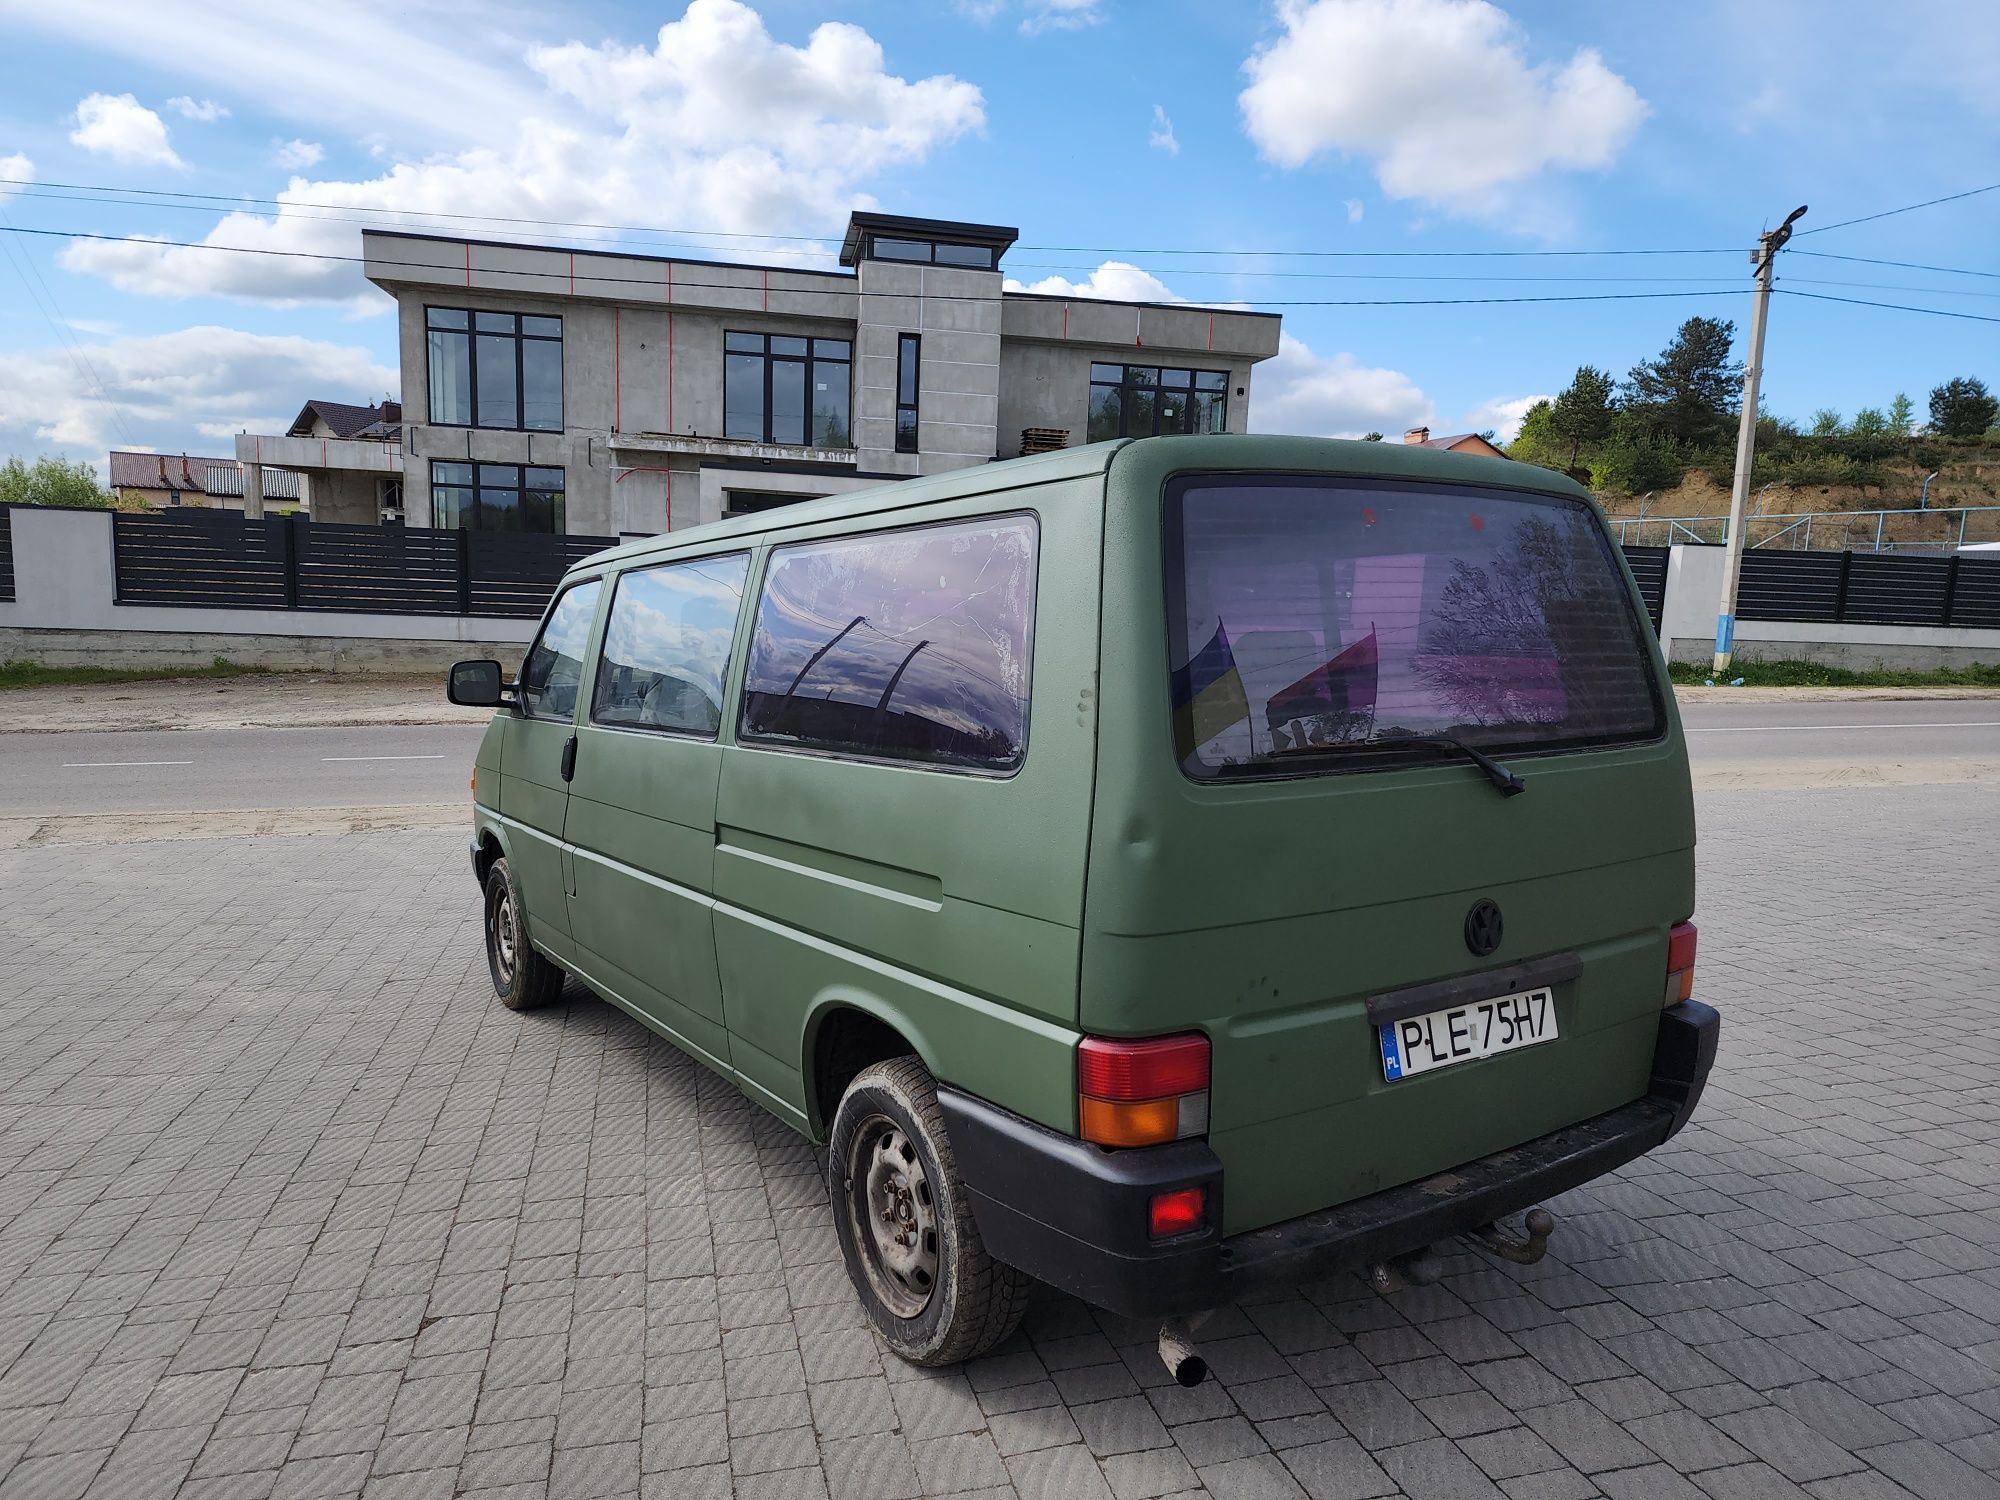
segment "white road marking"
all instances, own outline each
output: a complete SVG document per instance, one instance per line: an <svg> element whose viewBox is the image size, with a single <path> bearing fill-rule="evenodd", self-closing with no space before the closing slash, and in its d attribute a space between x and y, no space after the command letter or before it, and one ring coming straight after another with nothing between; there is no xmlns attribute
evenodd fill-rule
<svg viewBox="0 0 2000 1500"><path fill-rule="evenodd" d="M193 760L156 760L154 761L119 762L63 763L63 768L103 768L126 767L183 766L194 764Z"/></svg>
<svg viewBox="0 0 2000 1500"><path fill-rule="evenodd" d="M322 762L399 761L443 759L445 755L439 754L380 755L321 757Z"/></svg>
<svg viewBox="0 0 2000 1500"><path fill-rule="evenodd" d="M1876 729L1906 729L2000 727L2000 721L1944 721L1937 722L1849 724L1835 725L1739 726L1687 726L1686 733L1750 733L1871 730Z"/></svg>

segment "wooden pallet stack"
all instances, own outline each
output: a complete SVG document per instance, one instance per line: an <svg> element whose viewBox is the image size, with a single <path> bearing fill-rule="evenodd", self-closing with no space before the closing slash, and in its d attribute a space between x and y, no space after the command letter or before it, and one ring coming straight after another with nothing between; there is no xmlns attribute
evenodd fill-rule
<svg viewBox="0 0 2000 1500"><path fill-rule="evenodd" d="M1068 446L1069 436L1067 429L1039 427L1024 428L1021 435L1021 455L1025 456L1064 449Z"/></svg>

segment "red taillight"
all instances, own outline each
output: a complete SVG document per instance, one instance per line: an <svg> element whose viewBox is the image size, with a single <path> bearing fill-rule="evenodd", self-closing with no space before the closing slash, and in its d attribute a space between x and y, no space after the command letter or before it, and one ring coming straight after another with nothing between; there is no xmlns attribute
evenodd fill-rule
<svg viewBox="0 0 2000 1500"><path fill-rule="evenodd" d="M1697 930L1693 922L1681 922L1671 929L1668 949L1667 976L1662 1005L1670 1006L1692 998L1697 944Z"/></svg>
<svg viewBox="0 0 2000 1500"><path fill-rule="evenodd" d="M1154 1195L1149 1201L1149 1233L1152 1238L1164 1238L1189 1232L1201 1228L1205 1219L1205 1190L1199 1186Z"/></svg>
<svg viewBox="0 0 2000 1500"><path fill-rule="evenodd" d="M1087 1037L1078 1044L1078 1092L1100 1099L1122 1101L1150 1100L1203 1090L1209 1086L1210 1044L1205 1034L1189 1034L1133 1041Z"/></svg>
<svg viewBox="0 0 2000 1500"><path fill-rule="evenodd" d="M1207 1130L1210 1045L1205 1035L1190 1033L1170 1037L1132 1040L1086 1037L1079 1043L1077 1057L1079 1135L1085 1140L1111 1147L1143 1146L1203 1135Z"/></svg>

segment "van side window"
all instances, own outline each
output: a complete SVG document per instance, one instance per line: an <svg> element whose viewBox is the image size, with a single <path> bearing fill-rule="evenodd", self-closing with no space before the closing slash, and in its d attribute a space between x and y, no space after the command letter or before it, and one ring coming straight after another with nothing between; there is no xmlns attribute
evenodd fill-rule
<svg viewBox="0 0 2000 1500"><path fill-rule="evenodd" d="M748 563L747 553L693 560L626 572L616 584L594 690L591 719L597 724L689 734L711 739L718 733L724 681Z"/></svg>
<svg viewBox="0 0 2000 1500"><path fill-rule="evenodd" d="M574 716L582 676L583 660L602 582L594 579L572 587L559 596L522 668L520 695L522 710L530 716L567 720Z"/></svg>
<svg viewBox="0 0 2000 1500"><path fill-rule="evenodd" d="M880 759L997 771L1019 767L1025 748L1038 531L1032 517L1012 516L798 544L772 550L749 653L740 738Z"/></svg>

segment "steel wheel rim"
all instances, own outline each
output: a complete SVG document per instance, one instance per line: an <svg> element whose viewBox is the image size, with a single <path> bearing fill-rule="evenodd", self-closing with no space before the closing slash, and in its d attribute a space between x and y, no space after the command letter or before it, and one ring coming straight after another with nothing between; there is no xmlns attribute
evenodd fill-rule
<svg viewBox="0 0 2000 1500"><path fill-rule="evenodd" d="M849 1150L846 1177L850 1222L867 1278L880 1300L897 1317L908 1321L921 1315L935 1291L940 1257L935 1194L914 1141L895 1121L879 1114L870 1116L855 1133Z"/></svg>
<svg viewBox="0 0 2000 1500"><path fill-rule="evenodd" d="M488 940L497 986L503 991L510 987L513 980L517 955L517 935L511 894L503 884L489 905L488 920Z"/></svg>

